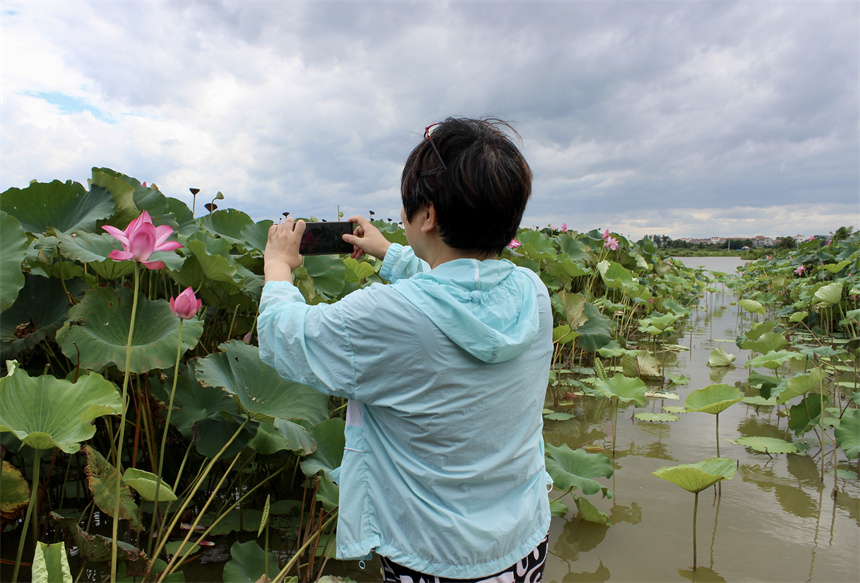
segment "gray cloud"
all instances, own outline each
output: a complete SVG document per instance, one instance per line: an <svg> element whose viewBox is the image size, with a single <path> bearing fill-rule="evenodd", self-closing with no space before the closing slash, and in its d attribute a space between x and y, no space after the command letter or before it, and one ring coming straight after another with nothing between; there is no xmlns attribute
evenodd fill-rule
<svg viewBox="0 0 860 583"><path fill-rule="evenodd" d="M494 115L514 121L535 174L534 194L524 224L567 223L583 231L602 225L634 237L657 231L673 236L740 235L826 232L858 221L858 8L856 2L831 2L572 2L466 3L326 2L4 3L2 189L23 185L32 178L86 180L91 166L107 166L157 184L168 194L186 199L189 185L226 193L228 204L259 218L273 218L283 211L332 218L336 210L398 216L400 167L426 125L449 115ZM86 111L70 113L39 99L33 91L66 94L105 114L104 120Z"/></svg>

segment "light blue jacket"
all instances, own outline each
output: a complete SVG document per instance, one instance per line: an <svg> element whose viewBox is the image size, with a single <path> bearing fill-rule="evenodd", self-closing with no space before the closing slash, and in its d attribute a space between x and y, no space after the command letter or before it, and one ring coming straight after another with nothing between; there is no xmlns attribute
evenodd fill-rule
<svg viewBox="0 0 860 583"><path fill-rule="evenodd" d="M339 474L340 494L336 556L341 559L365 558L373 550L397 563L428 574L452 578L473 578L494 574L519 561L544 539L550 520L542 435L542 413L552 350L552 314L546 287L532 271L514 266L510 261L458 259L431 269L408 248L395 244L389 248L379 274L393 285L376 284L354 292L334 304L306 305L299 291L288 282L268 282L263 289L258 326L261 357L284 377L309 385L325 393L348 398L345 451Z"/></svg>

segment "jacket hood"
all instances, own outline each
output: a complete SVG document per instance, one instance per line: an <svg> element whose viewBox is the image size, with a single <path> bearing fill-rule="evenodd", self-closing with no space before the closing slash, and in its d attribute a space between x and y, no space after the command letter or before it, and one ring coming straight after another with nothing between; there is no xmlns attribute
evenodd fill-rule
<svg viewBox="0 0 860 583"><path fill-rule="evenodd" d="M539 325L536 276L506 260L457 259L438 266L431 271L418 274L394 284L394 288L414 306L426 315L450 340L477 358L488 363L503 362L517 357L529 348L537 336Z"/></svg>

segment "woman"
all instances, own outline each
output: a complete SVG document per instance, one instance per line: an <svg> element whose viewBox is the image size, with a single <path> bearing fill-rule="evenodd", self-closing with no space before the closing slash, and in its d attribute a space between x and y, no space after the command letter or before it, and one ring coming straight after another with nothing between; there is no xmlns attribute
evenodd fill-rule
<svg viewBox="0 0 860 583"><path fill-rule="evenodd" d="M448 119L427 129L424 140L410 153L401 177L402 219L409 247L389 243L364 217L351 217L356 232L343 238L354 246L353 257L369 254L383 260L380 275L392 285L376 284L354 292L334 304L308 306L291 282L292 272L302 264L298 250L305 222L289 220L271 227L265 254L265 278L258 323L260 355L284 377L349 400L346 417L346 445L341 468L335 477L341 487L336 547L338 559L367 558L373 550L381 556L385 581L541 581L550 518L542 436L542 413L552 349L552 315L546 287L533 272L497 258L516 233L531 190L531 171L523 156L503 131L511 127L497 120Z"/></svg>

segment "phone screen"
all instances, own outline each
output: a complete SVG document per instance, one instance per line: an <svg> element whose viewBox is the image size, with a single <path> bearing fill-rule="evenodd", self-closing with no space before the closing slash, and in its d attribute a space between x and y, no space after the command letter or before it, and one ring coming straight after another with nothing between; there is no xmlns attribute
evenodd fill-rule
<svg viewBox="0 0 860 583"><path fill-rule="evenodd" d="M307 222L300 246L300 254L305 255L340 254L350 254L354 247L342 240L342 234L353 232L353 223L347 222Z"/></svg>

